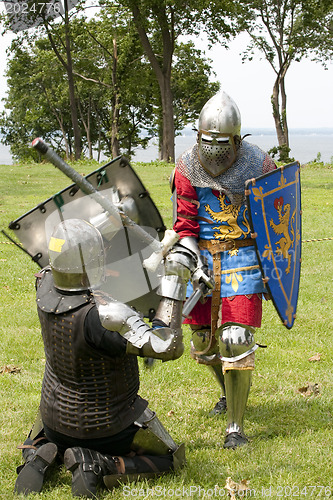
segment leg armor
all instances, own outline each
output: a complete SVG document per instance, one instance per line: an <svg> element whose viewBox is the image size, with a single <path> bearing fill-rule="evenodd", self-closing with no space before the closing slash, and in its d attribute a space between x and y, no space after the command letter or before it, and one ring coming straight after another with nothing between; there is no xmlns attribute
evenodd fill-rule
<svg viewBox="0 0 333 500"><path fill-rule="evenodd" d="M185 454L184 445L182 444L178 446L164 427L154 412L148 408L147 408L135 423L140 428L135 435L131 448L139 454L145 453L151 455L161 455L172 454L173 459L174 470L185 464Z"/></svg>
<svg viewBox="0 0 333 500"><path fill-rule="evenodd" d="M225 393L225 388L224 377L221 364L217 365L213 365L207 366L213 374L221 389L221 395L214 408L209 412L209 416L213 417L213 416L225 414L227 409L227 405Z"/></svg>
<svg viewBox="0 0 333 500"><path fill-rule="evenodd" d="M252 372L254 368L254 352L258 346L254 342L254 328L245 325L231 324L225 324L218 329L220 354L222 362L227 403L227 420L226 437L224 447L229 447L233 448L246 443L246 439L243 433L243 425L244 415L251 384Z"/></svg>
<svg viewBox="0 0 333 500"><path fill-rule="evenodd" d="M192 332L191 347L191 356L195 358L195 356L201 356L203 360L205 357L208 358L218 353L218 347L215 336L212 335L211 328L208 326L195 325L191 325Z"/></svg>
<svg viewBox="0 0 333 500"><path fill-rule="evenodd" d="M218 353L218 345L216 341L216 337L212 335L210 326L191 325L192 333L190 356L197 361L197 363L206 365L212 373L221 388L221 396L214 408L210 411L209 416L213 416L222 414L226 412L226 403L224 379L220 357Z"/></svg>
<svg viewBox="0 0 333 500"><path fill-rule="evenodd" d="M220 358L218 352L218 345L215 340L212 336L210 326L196 325L190 325L192 332L191 347L190 354L191 358L197 361L197 363L202 364L209 366L221 365Z"/></svg>
<svg viewBox="0 0 333 500"><path fill-rule="evenodd" d="M156 416L148 407L136 422L139 428L132 443L133 456L116 456L106 455L93 450L77 447L67 449L64 456L65 467L72 472L72 495L77 496L85 496L89 498L96 498L97 486L103 482L108 489L112 489L120 483L132 482L138 479L148 479L176 469L185 463L184 445L177 446Z"/></svg>

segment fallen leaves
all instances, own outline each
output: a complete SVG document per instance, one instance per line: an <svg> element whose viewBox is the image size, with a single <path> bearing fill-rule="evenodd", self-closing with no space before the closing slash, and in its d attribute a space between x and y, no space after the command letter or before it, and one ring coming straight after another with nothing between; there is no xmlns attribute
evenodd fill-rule
<svg viewBox="0 0 333 500"><path fill-rule="evenodd" d="M318 396L320 393L319 385L316 383L307 383L307 385L298 389L298 392L303 396L310 396L315 395L313 396Z"/></svg>
<svg viewBox="0 0 333 500"><path fill-rule="evenodd" d="M312 356L307 360L310 362L322 361L321 360L321 355L320 353L316 353L316 354Z"/></svg>
<svg viewBox="0 0 333 500"><path fill-rule="evenodd" d="M236 500L236 495L237 493L238 497L242 497L246 496L246 492L249 488L249 481L245 479L243 479L238 483L237 483L230 478L232 477L227 477L226 480L226 484L224 488L226 489L231 499L232 500Z"/></svg>
<svg viewBox="0 0 333 500"><path fill-rule="evenodd" d="M8 373L13 374L21 372L21 368L17 366L13 365L4 365L4 366L0 368L0 374Z"/></svg>

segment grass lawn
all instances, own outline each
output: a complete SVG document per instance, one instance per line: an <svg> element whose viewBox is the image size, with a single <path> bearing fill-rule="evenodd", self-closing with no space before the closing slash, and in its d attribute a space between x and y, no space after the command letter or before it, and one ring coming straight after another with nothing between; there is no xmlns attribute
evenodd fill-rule
<svg viewBox="0 0 333 500"><path fill-rule="evenodd" d="M141 395L145 397L176 441L185 443L187 452L187 466L182 470L154 481L145 481L101 493L102 499L148 498L230 498L225 486L228 477L239 484L246 479L249 490L236 493L236 498L333 498L332 462L333 458L333 305L333 192L332 165L311 164L301 168L303 223L302 271L297 316L293 329L288 330L282 325L271 302L265 302L262 328L256 332L256 341L269 347L257 350L256 363L245 421L245 429L250 439L249 445L233 451L222 449L225 417L208 418L208 413L219 397L218 387L207 368L197 364L189 357L189 327L184 328L186 348L183 356L174 362L164 363L156 361L152 369L146 368L140 358L141 380ZM21 464L21 452L15 448L23 442L34 420L38 406L45 359L35 304L34 274L40 269L29 257L12 244L0 232L0 287L2 294L0 309L0 417L1 435L0 458L0 499L12 500L17 466ZM69 180L51 165L30 165L0 166L0 229L7 231L8 223L70 184ZM159 209L168 228L172 227L172 207L168 182L173 166L156 163L144 164L136 163L134 167ZM63 467L54 472L39 498L67 500L71 498L71 476ZM75 167L79 172L87 174L98 167L91 164L86 167L83 163Z"/></svg>

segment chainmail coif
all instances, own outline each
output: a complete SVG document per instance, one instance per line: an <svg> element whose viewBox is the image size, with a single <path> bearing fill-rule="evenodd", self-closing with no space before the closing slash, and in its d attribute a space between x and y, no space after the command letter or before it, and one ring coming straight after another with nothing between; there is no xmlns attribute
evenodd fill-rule
<svg viewBox="0 0 333 500"><path fill-rule="evenodd" d="M189 180L192 186L204 188L207 187L225 193L233 204L238 205L244 201L245 197L244 193L246 180L259 176L271 170L275 167L272 158L263 151L257 146L243 140L237 153L237 158L234 164L227 170L218 176L214 178L208 174L200 164L198 154L198 146L196 144L182 154L177 161L176 167L181 174Z"/></svg>

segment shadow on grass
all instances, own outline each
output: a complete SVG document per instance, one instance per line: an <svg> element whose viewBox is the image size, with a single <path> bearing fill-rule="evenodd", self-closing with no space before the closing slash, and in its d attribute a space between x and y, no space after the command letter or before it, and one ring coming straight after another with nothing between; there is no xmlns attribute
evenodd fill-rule
<svg viewBox="0 0 333 500"><path fill-rule="evenodd" d="M279 436L297 436L309 431L313 432L325 430L332 430L333 426L333 420L332 405L330 401L325 401L319 397L303 397L297 394L293 400L272 402L268 401L261 405L253 405L248 407L245 417L245 426L248 422L252 422L252 431L253 437L272 438Z"/></svg>
<svg viewBox="0 0 333 500"><path fill-rule="evenodd" d="M279 401L266 401L261 404L249 404L246 411L244 425L246 433L250 439L273 439L277 437L297 437L307 432L328 431L332 431L333 427L333 413L331 401L325 401L321 398L312 396L307 398L297 394L293 400ZM199 409L196 414L200 419L201 424L208 430L201 438L198 432L193 432L193 437L187 445L188 449L194 450L203 448L210 449L223 448L223 442L224 432L226 425L226 415L208 417L208 410ZM194 414L192 419L196 419Z"/></svg>

